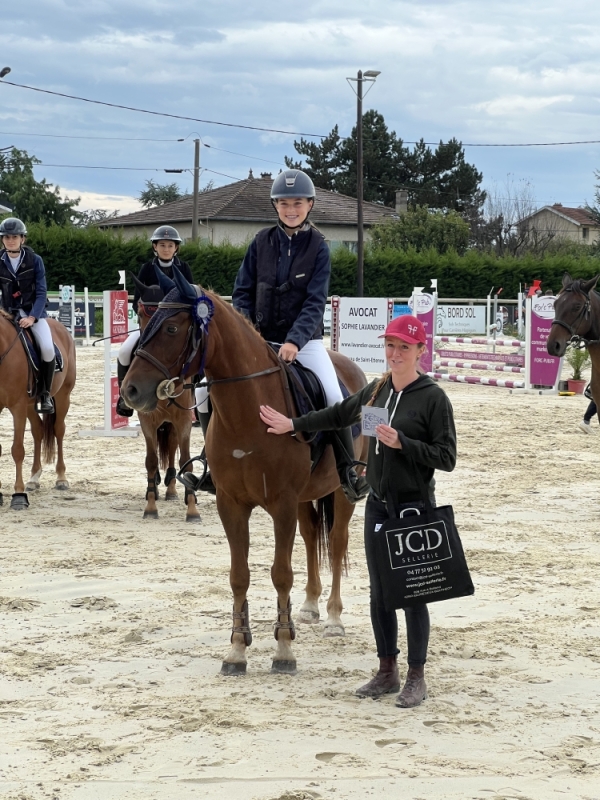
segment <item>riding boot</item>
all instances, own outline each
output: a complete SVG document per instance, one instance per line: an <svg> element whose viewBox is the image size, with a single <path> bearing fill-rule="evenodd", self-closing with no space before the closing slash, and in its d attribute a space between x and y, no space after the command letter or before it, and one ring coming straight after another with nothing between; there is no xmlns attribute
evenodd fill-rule
<svg viewBox="0 0 600 800"><path fill-rule="evenodd" d="M351 428L345 428L332 432L332 443L341 486L349 502L354 504L366 496L369 492L370 488L364 476L358 476L354 468L357 463L353 456L354 452Z"/></svg>
<svg viewBox="0 0 600 800"><path fill-rule="evenodd" d="M376 698L388 693L393 693L398 691L400 687L399 675L397 667L397 656L387 656L379 659L380 665L378 673L367 683L356 690L355 694L362 698L367 697Z"/></svg>
<svg viewBox="0 0 600 800"><path fill-rule="evenodd" d="M427 688L424 677L424 665L414 666L409 665L406 680L402 690L396 699L395 706L403 708L411 708L419 705L423 700L427 698Z"/></svg>
<svg viewBox="0 0 600 800"><path fill-rule="evenodd" d="M126 404L121 394L119 395L116 406L116 412L119 416L126 417L131 417L133 414L133 409ZM120 390L122 383L126 376L130 365L123 365L117 358L117 377L119 389Z"/></svg>
<svg viewBox="0 0 600 800"><path fill-rule="evenodd" d="M203 478L198 481L197 490L207 492L214 495L216 494L216 488L214 484L209 470L207 465L207 468ZM205 412L200 412L199 410L198 415L199 421L201 426L204 438L206 441L206 436L212 412L213 411Z"/></svg>
<svg viewBox="0 0 600 800"><path fill-rule="evenodd" d="M52 384L55 371L56 361L54 357L50 362L42 361L40 365L40 389L37 412L41 414L51 414L55 412L54 402L51 395Z"/></svg>

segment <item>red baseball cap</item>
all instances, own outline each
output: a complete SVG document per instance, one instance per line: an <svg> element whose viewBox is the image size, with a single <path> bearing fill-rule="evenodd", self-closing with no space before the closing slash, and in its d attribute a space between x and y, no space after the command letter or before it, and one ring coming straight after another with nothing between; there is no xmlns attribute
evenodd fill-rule
<svg viewBox="0 0 600 800"><path fill-rule="evenodd" d="M426 343L426 334L425 329L421 321L412 315L407 314L394 318L388 325L384 333L377 338L393 337L397 338L409 344Z"/></svg>

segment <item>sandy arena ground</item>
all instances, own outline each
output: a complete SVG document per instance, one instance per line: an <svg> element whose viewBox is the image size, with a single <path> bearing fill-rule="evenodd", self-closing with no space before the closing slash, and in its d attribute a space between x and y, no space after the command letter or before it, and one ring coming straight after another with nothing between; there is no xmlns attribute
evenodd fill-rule
<svg viewBox="0 0 600 800"><path fill-rule="evenodd" d="M587 402L582 398L511 396L506 390L445 384L454 405L459 437L459 463L453 475L439 475L438 502L453 502L476 586L476 597L431 606L432 632L427 677L431 697L417 710L398 710L391 695L380 701L358 700L352 691L370 676L376 661L368 614L368 583L362 548L362 508L358 509L351 530L351 570L343 585L347 637L323 640L321 625L300 626L295 647L299 670L295 677L269 675L276 598L269 579L273 539L268 517L257 511L252 518L250 609L254 635L246 679L224 678L217 674L228 644L230 623L229 552L212 497L201 498L202 525L185 524L183 504L161 504L159 521L142 521L145 488L143 439L82 439L76 431L102 424L102 351L78 347L79 376L68 421L66 448L70 492L56 492L51 468L47 468L28 512L12 512L8 506L14 477L10 455L11 419L6 410L0 419L1 471L5 503L2 509L0 612L0 797L25 800L158 799L304 800L382 796L419 800L460 799L600 798L600 645L599 426L587 437L576 429ZM301 537L297 539L293 601L299 608L305 575ZM201 433L193 432L200 451Z"/></svg>

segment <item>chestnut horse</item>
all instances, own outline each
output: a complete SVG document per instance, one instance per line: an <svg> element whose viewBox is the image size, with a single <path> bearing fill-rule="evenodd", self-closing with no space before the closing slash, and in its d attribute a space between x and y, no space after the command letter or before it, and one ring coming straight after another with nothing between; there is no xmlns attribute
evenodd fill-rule
<svg viewBox="0 0 600 800"><path fill-rule="evenodd" d="M142 518L158 519L159 515L156 502L159 498L158 486L160 479L159 467L164 470L165 500L170 501L178 501L175 461L178 447L180 456L179 463L180 468L190 460L190 441L192 426L192 420L189 409L161 399L154 411L139 413L140 426L146 442L146 458L145 463L147 474L146 506ZM141 295L138 304L138 320L142 333L155 312L165 292L157 285L148 287L132 275ZM193 491L185 487L186 522L200 522L201 518L196 505L196 497ZM194 402L192 390L187 390L180 398L181 404L191 407ZM193 466L189 465L186 469L191 470Z"/></svg>
<svg viewBox="0 0 600 800"><path fill-rule="evenodd" d="M56 489L65 490L70 487L66 479L63 449L63 440L65 432L65 418L70 406L70 396L76 380L76 362L74 341L65 327L56 320L48 319L53 339L63 355L63 371L55 373L51 393L54 399L55 410L53 414L39 415L35 410L35 390L33 374L21 340L21 334L11 315L0 309L0 412L7 407L13 418L13 442L11 451L16 470L16 476L11 504L12 510L28 509L29 503L26 491L34 491L39 488L42 469L42 448L45 464L53 463L56 455ZM24 436L27 418L29 420L34 442L34 453L31 475L26 487L23 480Z"/></svg>
<svg viewBox="0 0 600 800"><path fill-rule="evenodd" d="M590 280L574 279L566 272L563 277L562 287L556 298L554 306L555 316L547 342L547 351L550 355L558 357L564 356L567 346L584 346L588 348L592 364L591 379L591 394L600 410L600 296L595 290L600 274Z"/></svg>
<svg viewBox="0 0 600 800"><path fill-rule="evenodd" d="M348 524L354 510L341 489L331 447L327 449L315 470L311 473L310 447L293 436L273 437L259 418L259 406L266 403L289 415L293 415L284 371L276 354L242 315L213 293L191 285L175 270L176 288L170 291L143 335L136 356L121 389L127 404L145 413L155 409L158 396L169 396L186 376L204 372L208 379L213 412L206 439L206 452L215 484L217 509L229 542L231 559L230 582L234 600L231 646L220 671L227 676L246 673L246 648L252 641L247 599L250 576L248 564L250 514L255 507L262 507L273 518L275 549L271 573L278 600L275 636L277 644L272 665L273 672L295 673L296 663L291 643L296 636L291 615L290 593L293 585L292 554L297 522L306 547L308 579L301 617L312 622L318 620L318 603L322 590L319 572L319 555L325 524L312 503L326 497L334 514L328 541L332 575L331 593L327 603L326 635L344 635L340 586L348 542ZM357 391L367 382L363 373L349 358L331 352L336 371L351 392ZM357 442L361 457L367 454L364 440Z"/></svg>

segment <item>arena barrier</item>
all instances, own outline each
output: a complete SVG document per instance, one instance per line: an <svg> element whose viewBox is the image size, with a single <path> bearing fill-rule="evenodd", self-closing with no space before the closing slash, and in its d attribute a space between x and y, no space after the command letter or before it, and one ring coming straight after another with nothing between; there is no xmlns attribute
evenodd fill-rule
<svg viewBox="0 0 600 800"><path fill-rule="evenodd" d="M495 336L478 338L441 336L434 333L437 307L437 291L423 296L421 288L415 288L412 299L412 308L417 310L417 317L423 321L426 329L428 351L422 364L428 375L436 380L468 384L489 386L517 391L551 394L557 394L563 359L550 356L546 350L546 343L554 316L554 297L547 296L527 298L526 303L525 341ZM440 372L439 368L473 371L485 371L520 374L524 377L519 380L487 376ZM471 348L485 346L485 350L435 347L441 343L452 345L467 345ZM513 352L497 352L496 348L513 349Z"/></svg>

